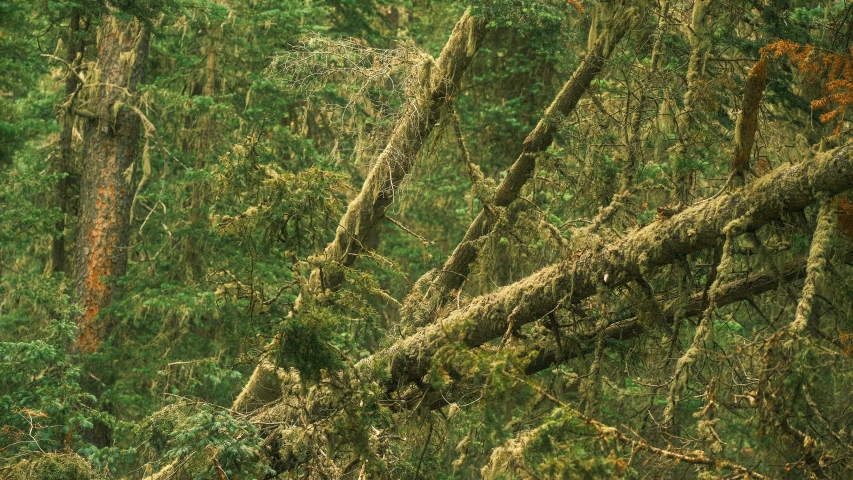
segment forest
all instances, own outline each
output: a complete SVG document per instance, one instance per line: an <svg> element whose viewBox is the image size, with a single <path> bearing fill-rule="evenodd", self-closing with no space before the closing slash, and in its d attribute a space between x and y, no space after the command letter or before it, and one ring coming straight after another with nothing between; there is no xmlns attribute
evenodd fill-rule
<svg viewBox="0 0 853 480"><path fill-rule="evenodd" d="M853 105L853 3L834 0L0 0L0 479L170 479L853 479L853 144L845 107Z"/></svg>

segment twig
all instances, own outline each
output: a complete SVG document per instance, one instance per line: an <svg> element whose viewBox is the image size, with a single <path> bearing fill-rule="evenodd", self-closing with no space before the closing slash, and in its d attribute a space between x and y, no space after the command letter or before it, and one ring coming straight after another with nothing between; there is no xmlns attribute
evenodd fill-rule
<svg viewBox="0 0 853 480"><path fill-rule="evenodd" d="M399 221L391 217L386 215L385 219L387 219L395 225L407 233L415 237L419 240L426 245L434 245L436 242L429 240L406 227Z"/></svg>

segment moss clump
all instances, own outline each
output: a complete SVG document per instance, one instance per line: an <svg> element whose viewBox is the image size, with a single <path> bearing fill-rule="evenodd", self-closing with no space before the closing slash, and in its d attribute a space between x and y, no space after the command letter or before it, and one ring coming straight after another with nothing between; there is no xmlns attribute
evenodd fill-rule
<svg viewBox="0 0 853 480"><path fill-rule="evenodd" d="M2 473L7 480L88 480L98 478L89 464L81 456L74 454L60 454L48 453L30 457L19 462Z"/></svg>

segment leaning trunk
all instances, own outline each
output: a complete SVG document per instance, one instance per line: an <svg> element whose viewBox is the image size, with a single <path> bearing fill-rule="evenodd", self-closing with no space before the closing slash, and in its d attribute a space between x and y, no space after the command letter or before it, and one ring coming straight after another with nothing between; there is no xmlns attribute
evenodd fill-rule
<svg viewBox="0 0 853 480"><path fill-rule="evenodd" d="M438 59L430 59L422 66L423 80L412 103L418 107L405 112L404 119L394 130L386 146L376 159L357 197L352 200L340 221L334 239L324 249L323 256L324 266L311 271L308 294L319 300L329 291L337 290L344 281L342 266L351 266L363 249L378 232L387 208L393 203L399 185L405 181L421 149L453 96L457 93L462 77L480 46L486 30L486 20L472 16L467 10L454 28ZM260 407L270 391L278 391L278 379L283 373L267 370L275 367L270 363L262 360L232 407L235 411L246 412ZM292 313L296 315L303 300L300 296Z"/></svg>
<svg viewBox="0 0 853 480"><path fill-rule="evenodd" d="M626 13L598 37L584 59L547 109L544 116L524 141L521 153L495 191L494 206L505 208L512 204L519 196L523 187L533 175L537 157L550 146L558 126L555 117L566 116L572 112L591 83L597 76L621 39L627 31L632 18L632 14ZM429 299L423 304L436 306L430 311L409 312L407 321L414 327L421 327L427 324L435 311L450 300L450 292L461 288L479 254L477 242L492 232L497 222L497 216L488 209L483 209L469 227L464 237L452 253L432 283L428 295Z"/></svg>

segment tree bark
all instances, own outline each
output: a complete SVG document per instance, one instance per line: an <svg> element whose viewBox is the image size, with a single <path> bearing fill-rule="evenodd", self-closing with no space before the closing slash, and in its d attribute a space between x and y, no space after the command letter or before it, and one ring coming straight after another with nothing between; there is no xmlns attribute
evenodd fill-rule
<svg viewBox="0 0 853 480"><path fill-rule="evenodd" d="M742 108L737 120L735 135L735 147L732 164L730 170L730 175L743 177L743 172L749 169L749 160L758 126L758 117L761 99L765 86L769 59L763 56L754 66L748 74L745 84Z"/></svg>
<svg viewBox="0 0 853 480"><path fill-rule="evenodd" d="M80 351L91 354L110 333L113 321L101 312L120 294L120 288L116 281L126 273L130 227L129 222L134 166L139 147L140 120L137 113L127 107L133 100L137 85L143 80L148 53L150 33L138 20L121 21L110 15L104 15L98 33L98 51L97 64L87 78L87 87L93 90L88 109L95 115L85 122L85 136L81 185L81 212L75 250L75 295L83 310L76 323L79 327L77 345Z"/></svg>
<svg viewBox="0 0 853 480"><path fill-rule="evenodd" d="M62 130L60 134L60 150L54 169L65 176L58 181L55 192L54 203L60 212L60 216L55 225L51 249L51 268L53 272L67 272L67 260L65 236L66 218L68 213L69 191L71 180L69 176L73 158L72 138L74 121L73 106L74 97L78 90L80 83L77 73L73 70L79 63L78 55L82 55L83 47L79 37L81 16L79 8L72 9L65 41L66 51L65 60L69 69L65 79L65 97L67 104L62 117Z"/></svg>

